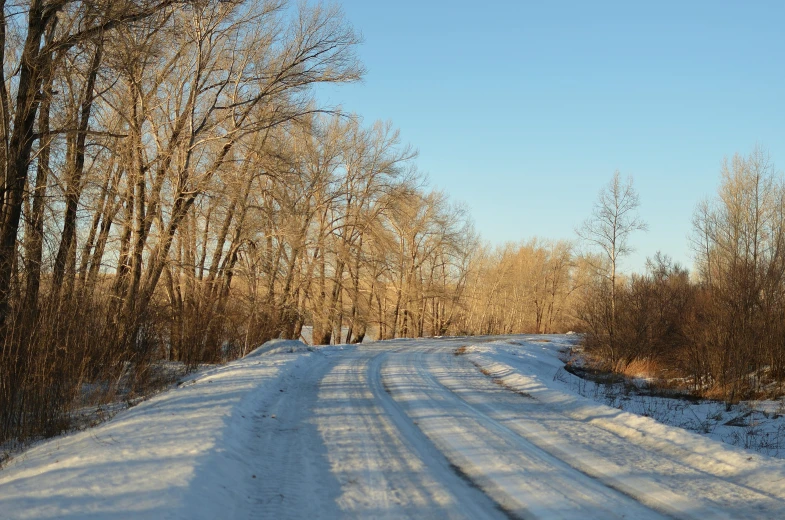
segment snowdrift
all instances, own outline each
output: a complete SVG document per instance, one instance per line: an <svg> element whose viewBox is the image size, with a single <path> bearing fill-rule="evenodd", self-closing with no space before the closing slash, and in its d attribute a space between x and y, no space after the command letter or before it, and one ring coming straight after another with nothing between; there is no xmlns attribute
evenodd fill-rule
<svg viewBox="0 0 785 520"><path fill-rule="evenodd" d="M298 340L274 339L265 343L252 351L245 356L244 359L252 358L270 354L289 353L302 353L313 352L317 350L315 346L310 346Z"/></svg>

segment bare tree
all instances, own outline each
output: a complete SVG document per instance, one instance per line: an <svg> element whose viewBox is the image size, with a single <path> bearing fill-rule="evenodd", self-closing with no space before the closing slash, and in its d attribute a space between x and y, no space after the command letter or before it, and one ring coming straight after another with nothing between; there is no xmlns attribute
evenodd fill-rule
<svg viewBox="0 0 785 520"><path fill-rule="evenodd" d="M634 251L628 240L634 232L647 230L647 224L638 216L639 197L633 186L632 178L628 177L623 181L617 170L611 180L600 192L593 208L591 215L576 231L578 235L590 248L598 250L607 260L607 268L596 266L602 271L610 286L610 308L608 330L612 361L615 361L614 342L614 328L616 317L618 268L620 260Z"/></svg>

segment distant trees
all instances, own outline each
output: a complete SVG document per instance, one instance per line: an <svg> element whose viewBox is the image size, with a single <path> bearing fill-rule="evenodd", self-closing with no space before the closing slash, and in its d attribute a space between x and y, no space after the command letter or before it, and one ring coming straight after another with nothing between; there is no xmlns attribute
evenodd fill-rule
<svg viewBox="0 0 785 520"><path fill-rule="evenodd" d="M478 334L539 333L566 332L574 322L572 306L578 273L573 255L572 246L569 242L534 239L520 244L506 244L494 250L483 248L475 254L463 305L465 308L459 321L460 329L466 333Z"/></svg>

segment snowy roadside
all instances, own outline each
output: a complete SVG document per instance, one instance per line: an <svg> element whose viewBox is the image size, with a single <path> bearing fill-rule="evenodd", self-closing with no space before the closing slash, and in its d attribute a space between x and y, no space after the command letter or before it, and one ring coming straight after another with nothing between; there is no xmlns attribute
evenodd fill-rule
<svg viewBox="0 0 785 520"><path fill-rule="evenodd" d="M601 382L578 376L563 365L568 357L575 367L581 368L580 349L573 349L577 356L567 356L565 351L574 347L577 340L574 336L551 336L534 338L534 342L521 341L495 342L491 344L497 355L503 355L515 367L523 359L530 360L533 352L545 355L552 366L552 374L542 376L552 379L555 386L569 392L618 409L638 415L652 418L661 423L685 429L731 445L740 447L778 458L785 458L785 397L775 400L744 401L731 405L719 401L687 398L677 394L669 395L655 389L651 391L647 390L648 381L641 379L630 380L619 377L610 377ZM529 350L524 355L523 347Z"/></svg>
<svg viewBox="0 0 785 520"><path fill-rule="evenodd" d="M128 363L126 372L112 385L108 382L100 383L82 383L81 392L68 416L68 428L58 436L68 435L94 427L111 419L119 413L133 407L194 377L217 365L200 365L199 369L189 373L184 363L175 361L158 361L147 367L150 373L145 383L139 388L132 379L135 374ZM23 442L12 439L0 444L0 471L4 468L8 461L52 438L42 438L27 439Z"/></svg>
<svg viewBox="0 0 785 520"><path fill-rule="evenodd" d="M30 449L9 462L0 473L0 518L161 518L224 517L234 509L253 475L242 453L252 429L253 419L266 397L283 390L286 380L296 368L313 356L330 355L332 348L317 351L298 342L279 342L261 347L244 358L197 374L179 386L119 414L111 420L94 428L50 440Z"/></svg>
<svg viewBox="0 0 785 520"><path fill-rule="evenodd" d="M785 498L785 462L722 442L717 428L700 434L660 422L653 418L627 411L626 406L658 407L662 398L640 396L629 406L616 397L611 406L602 403L606 398L602 391L594 391L594 384L565 371L560 354L575 342L574 338L562 336L540 336L518 341L500 341L462 348L461 353L498 384L531 397L567 417L602 429L624 440L664 456L675 458L698 470L776 497ZM719 412L711 405L703 403L701 408L684 412L689 402L683 401L681 413L715 415ZM607 453L607 460L612 461L614 454ZM694 419L701 424L700 415Z"/></svg>

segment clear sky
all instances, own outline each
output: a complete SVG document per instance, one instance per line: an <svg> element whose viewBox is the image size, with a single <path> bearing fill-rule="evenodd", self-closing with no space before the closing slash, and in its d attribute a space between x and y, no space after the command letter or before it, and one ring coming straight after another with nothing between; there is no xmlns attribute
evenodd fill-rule
<svg viewBox="0 0 785 520"><path fill-rule="evenodd" d="M358 52L368 71L364 83L322 91L321 98L363 116L369 124L377 119L390 120L401 130L403 139L419 149L418 167L429 175L430 183L469 205L479 233L493 244L536 236L575 239L574 228L587 217L601 187L609 181L615 169L632 176L641 198L641 214L651 229L632 240L637 250L623 265L628 270L642 270L645 258L660 250L689 267L693 266L688 241L693 210L699 200L716 193L722 157L749 153L756 144L766 147L776 165L785 164L785 2L659 1L655 2L459 1L395 1L341 0L346 17L365 40Z"/></svg>

